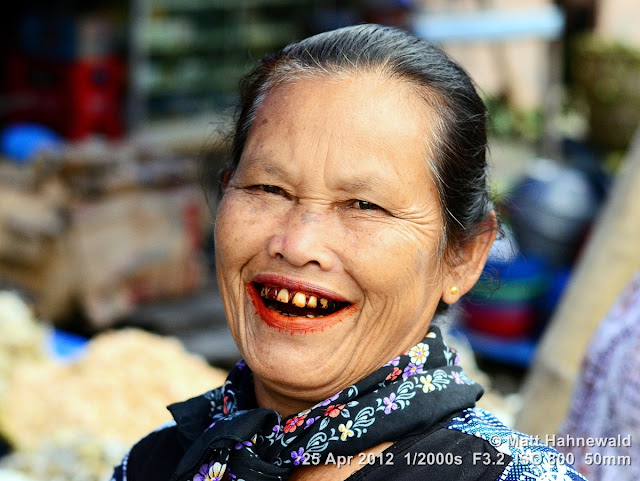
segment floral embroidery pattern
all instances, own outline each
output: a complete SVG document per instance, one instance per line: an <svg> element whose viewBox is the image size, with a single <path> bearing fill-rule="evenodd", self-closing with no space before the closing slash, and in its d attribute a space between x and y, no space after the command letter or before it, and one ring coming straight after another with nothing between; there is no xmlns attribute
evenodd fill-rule
<svg viewBox="0 0 640 481"><path fill-rule="evenodd" d="M417 364L417 365L412 362L410 362L404 370L403 373L403 379L407 379L408 377L423 373L423 365L421 364Z"/></svg>
<svg viewBox="0 0 640 481"><path fill-rule="evenodd" d="M350 437L354 436L355 432L350 429L353 425L353 421L349 420L346 424L340 424L338 428L338 429L341 433L340 438L341 441L345 441Z"/></svg>
<svg viewBox="0 0 640 481"><path fill-rule="evenodd" d="M294 432L298 426L300 426L304 423L306 416L307 415L298 415L288 420L285 424L284 428L284 432L287 433Z"/></svg>
<svg viewBox="0 0 640 481"><path fill-rule="evenodd" d="M401 371L398 367L394 367L392 371L392 372L389 373L385 379L386 380L391 380L391 381L395 380L398 376L402 374L402 369Z"/></svg>
<svg viewBox="0 0 640 481"><path fill-rule="evenodd" d="M428 392L434 391L436 388L432 381L433 381L433 377L430 375L426 375L428 376L422 376L420 377L420 381L422 384L422 388L423 392L427 393Z"/></svg>
<svg viewBox="0 0 640 481"><path fill-rule="evenodd" d="M386 414L390 414L392 410L398 409L398 404L394 402L396 395L395 393L391 393L388 397L384 397L383 400L383 404L385 405L384 412Z"/></svg>
<svg viewBox="0 0 640 481"><path fill-rule="evenodd" d="M311 417L307 419L306 418L304 429L306 429L308 428L315 422L319 419L320 419L320 416L315 416L317 417Z"/></svg>
<svg viewBox="0 0 640 481"><path fill-rule="evenodd" d="M252 442L250 441L243 441L243 442L236 444L235 449L238 450L243 448L244 447L250 447L252 446Z"/></svg>
<svg viewBox="0 0 640 481"><path fill-rule="evenodd" d="M456 384L462 384L464 383L459 372L454 371L451 375L454 380Z"/></svg>
<svg viewBox="0 0 640 481"><path fill-rule="evenodd" d="M410 349L409 354L412 363L417 364L424 364L426 361L429 354L429 345L422 343L417 344L417 345Z"/></svg>
<svg viewBox="0 0 640 481"><path fill-rule="evenodd" d="M218 462L212 462L207 464L202 465L199 470L193 478L193 481L221 481L223 476L226 469L226 464L222 464Z"/></svg>
<svg viewBox="0 0 640 481"><path fill-rule="evenodd" d="M300 447L297 451L293 451L291 452L291 456L293 460L293 464L296 466L303 462L307 457L304 452L304 448Z"/></svg>
<svg viewBox="0 0 640 481"><path fill-rule="evenodd" d="M328 406L324 413L324 415L333 418L337 417L340 413L345 407L344 403L338 405L332 405Z"/></svg>

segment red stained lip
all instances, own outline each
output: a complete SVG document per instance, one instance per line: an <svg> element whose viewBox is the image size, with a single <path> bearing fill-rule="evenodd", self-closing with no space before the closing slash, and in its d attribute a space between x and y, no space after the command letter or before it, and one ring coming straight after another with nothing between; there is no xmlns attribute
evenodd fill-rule
<svg viewBox="0 0 640 481"><path fill-rule="evenodd" d="M265 280L263 276L258 276L255 281L246 284L246 288L258 315L262 321L269 326L292 334L303 334L312 332L321 331L342 321L344 317L348 316L356 311L356 307L352 304L334 313L322 317L310 318L294 316L286 316L266 307L256 288L254 282L259 283L279 285L292 289L304 290L308 292L336 300L336 298L331 298L329 293L317 289L311 290L307 290L303 287L305 283L295 283L283 284L279 282Z"/></svg>
<svg viewBox="0 0 640 481"><path fill-rule="evenodd" d="M265 274L259 274L253 280L253 282L276 287L284 287L291 291L302 291L305 293L314 295L319 298L324 298L328 300L339 302L349 303L349 301L339 294L324 288L307 283L303 281L298 281L281 275Z"/></svg>

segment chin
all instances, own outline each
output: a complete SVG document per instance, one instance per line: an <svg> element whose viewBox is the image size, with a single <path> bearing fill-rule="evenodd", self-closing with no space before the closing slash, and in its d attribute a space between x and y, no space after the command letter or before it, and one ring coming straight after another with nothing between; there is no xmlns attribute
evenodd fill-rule
<svg viewBox="0 0 640 481"><path fill-rule="evenodd" d="M245 359L256 377L285 390L298 392L311 400L311 391L326 393L328 397L333 394L331 386L338 386L337 379L348 363L353 361L343 354L345 343L349 343L349 334L353 329L352 317L340 319L330 319L331 325L325 324L319 328L317 324L309 324L313 319L306 318L299 320L267 313L260 314L252 301L248 301L243 326L244 336L236 337L236 341Z"/></svg>

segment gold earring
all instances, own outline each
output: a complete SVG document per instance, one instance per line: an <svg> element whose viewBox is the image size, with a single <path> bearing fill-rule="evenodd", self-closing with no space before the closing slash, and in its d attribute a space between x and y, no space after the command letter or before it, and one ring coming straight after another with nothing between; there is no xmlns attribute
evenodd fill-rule
<svg viewBox="0 0 640 481"><path fill-rule="evenodd" d="M456 285L450 287L450 292L452 295L456 295L458 293L458 289Z"/></svg>

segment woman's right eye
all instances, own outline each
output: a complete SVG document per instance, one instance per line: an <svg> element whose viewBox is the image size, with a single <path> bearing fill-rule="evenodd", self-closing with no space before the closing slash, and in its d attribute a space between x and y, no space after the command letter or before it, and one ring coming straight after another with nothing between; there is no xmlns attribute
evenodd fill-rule
<svg viewBox="0 0 640 481"><path fill-rule="evenodd" d="M268 193L272 193L273 194L286 196L286 192L281 188L277 186L264 184L260 184L262 185L257 185L253 187Z"/></svg>

